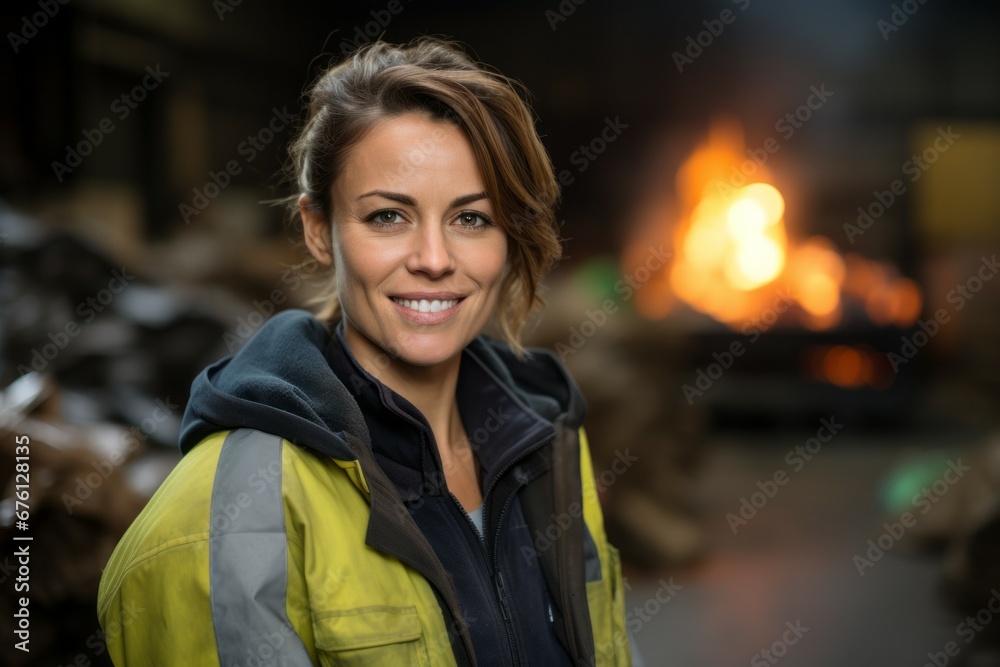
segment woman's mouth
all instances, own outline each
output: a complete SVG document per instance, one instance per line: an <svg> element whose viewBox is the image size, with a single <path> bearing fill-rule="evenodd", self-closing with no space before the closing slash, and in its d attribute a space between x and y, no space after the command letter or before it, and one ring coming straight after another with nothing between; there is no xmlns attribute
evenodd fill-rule
<svg viewBox="0 0 1000 667"><path fill-rule="evenodd" d="M443 322L451 318L458 310L464 298L442 299L405 299L397 297L390 297L396 309L409 319L424 324L435 324Z"/></svg>
<svg viewBox="0 0 1000 667"><path fill-rule="evenodd" d="M396 297L392 297L393 301L415 311L424 313L433 312L437 312L451 308L459 302L459 299L441 300L430 300L422 299L418 300L400 299Z"/></svg>

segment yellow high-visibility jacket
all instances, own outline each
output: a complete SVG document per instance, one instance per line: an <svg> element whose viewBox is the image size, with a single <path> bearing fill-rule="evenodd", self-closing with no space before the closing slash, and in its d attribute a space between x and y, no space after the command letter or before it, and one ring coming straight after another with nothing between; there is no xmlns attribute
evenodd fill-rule
<svg viewBox="0 0 1000 667"><path fill-rule="evenodd" d="M241 409L199 415L197 427L185 420L194 443L120 541L103 574L97 609L112 660L118 666L175 667L285 665L476 665L475 655L448 576L373 456L370 444L349 429L331 430L332 415L323 415L297 430L296 442L274 433L281 424L255 418L263 401L305 400L299 386L282 398L253 386L229 395ZM521 489L524 514L533 534L547 537L535 545L555 603L560 636L575 664L619 667L631 664L618 552L607 540L583 426L558 419L556 441L536 454L544 472ZM205 370L208 380L225 364L239 364L246 347L297 350L304 363L320 364L329 333L317 320L299 310L273 317L241 352ZM343 386L327 377L322 403L350 413ZM219 390L210 383L191 395ZM348 413L342 426L358 418Z"/></svg>

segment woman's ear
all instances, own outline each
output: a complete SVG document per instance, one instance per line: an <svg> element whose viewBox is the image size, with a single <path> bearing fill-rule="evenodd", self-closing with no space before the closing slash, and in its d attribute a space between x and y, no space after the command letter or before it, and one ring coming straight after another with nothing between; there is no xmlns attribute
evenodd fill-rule
<svg viewBox="0 0 1000 667"><path fill-rule="evenodd" d="M331 231L328 223L324 218L322 213L313 206L308 194L302 193L298 199L298 203L303 226L305 243L311 254L321 263L326 266L332 265L333 261L332 251L330 246L331 240Z"/></svg>

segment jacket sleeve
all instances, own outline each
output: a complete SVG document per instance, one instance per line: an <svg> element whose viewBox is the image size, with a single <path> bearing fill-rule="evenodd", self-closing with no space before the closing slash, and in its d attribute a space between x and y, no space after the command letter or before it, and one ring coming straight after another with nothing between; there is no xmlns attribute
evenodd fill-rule
<svg viewBox="0 0 1000 667"><path fill-rule="evenodd" d="M596 546L601 564L601 579L587 582L587 592L594 634L597 666L629 667L632 663L629 639L626 629L625 605L622 575L618 550L607 539L604 524L603 514L598 496L589 446L585 430L582 426L579 430L581 481L582 485L585 523Z"/></svg>
<svg viewBox="0 0 1000 667"><path fill-rule="evenodd" d="M208 542L203 540L172 545L155 554L137 554L135 561L125 564L112 561L102 577L98 613L110 657L116 666L160 665L164 667L203 666L219 665L209 601L207 574Z"/></svg>
<svg viewBox="0 0 1000 667"><path fill-rule="evenodd" d="M286 616L286 589L289 579L281 488L281 438L240 429L211 436L184 456L119 542L103 574L98 596L98 614L110 656L117 667L192 667L241 664L269 664L312 665L315 660Z"/></svg>
<svg viewBox="0 0 1000 667"><path fill-rule="evenodd" d="M210 602L209 559L209 517L213 474L222 439L210 438L184 457L161 485L118 543L102 575L98 598L98 614L110 657L117 667L155 664L170 667L186 665L218 665Z"/></svg>

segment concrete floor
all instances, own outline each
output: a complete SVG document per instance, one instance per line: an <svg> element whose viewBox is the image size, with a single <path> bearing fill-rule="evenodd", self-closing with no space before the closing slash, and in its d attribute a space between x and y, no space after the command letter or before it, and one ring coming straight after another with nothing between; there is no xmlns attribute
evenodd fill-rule
<svg viewBox="0 0 1000 667"><path fill-rule="evenodd" d="M708 667L736 665L900 667L1000 665L1000 655L981 646L981 637L967 643L956 631L963 617L945 607L940 600L941 557L914 551L904 538L860 576L853 558L867 549L867 542L884 532L879 492L888 472L896 465L941 443L929 439L907 438L905 442L887 442L884 437L853 437L846 432L839 434L797 472L785 461L785 454L808 437L771 437L767 443L723 437L712 443L699 488L712 548L696 568L661 575L683 587L664 605L649 603L650 615L633 623L640 626L635 636L647 666ZM789 478L746 525L738 526L735 536L725 516L739 511L740 499L758 491L757 482L772 479L777 470L787 471ZM654 600L660 577L629 575L628 611ZM948 642L956 642L957 656L943 654Z"/></svg>

